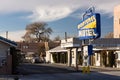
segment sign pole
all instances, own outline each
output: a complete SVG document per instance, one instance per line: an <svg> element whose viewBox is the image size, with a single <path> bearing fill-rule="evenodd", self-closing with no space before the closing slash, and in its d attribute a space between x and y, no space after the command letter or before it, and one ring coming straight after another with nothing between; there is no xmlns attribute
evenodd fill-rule
<svg viewBox="0 0 120 80"><path fill-rule="evenodd" d="M83 73L87 73L85 72L89 73L89 54L88 56L89 52L89 49L88 51L89 46L88 45L84 45L82 46L83 48Z"/></svg>
<svg viewBox="0 0 120 80"><path fill-rule="evenodd" d="M85 45L85 39L83 39L82 42L82 48L83 52L82 50L83 54L83 73L88 72L89 74L90 70L90 55L88 55L89 53L89 45L91 45L91 39L88 39L88 43L89 44ZM83 22L85 19L85 17L87 17L94 13L95 12L95 8L93 7L89 9L84 13L86 14L83 14Z"/></svg>
<svg viewBox="0 0 120 80"><path fill-rule="evenodd" d="M92 51L93 49L93 45L92 47L91 42L92 38L93 40L99 38L101 34L101 27L100 29L101 25L100 18L100 14L99 13L95 13L95 9L96 8L92 7L90 8L83 14L83 18L81 22L79 23L78 27L79 35L79 39L82 40L82 46L83 60L83 72L89 72L90 70L90 66L89 68L90 64L90 55L94 54L93 53ZM86 45L85 40L88 40L89 43L87 44Z"/></svg>

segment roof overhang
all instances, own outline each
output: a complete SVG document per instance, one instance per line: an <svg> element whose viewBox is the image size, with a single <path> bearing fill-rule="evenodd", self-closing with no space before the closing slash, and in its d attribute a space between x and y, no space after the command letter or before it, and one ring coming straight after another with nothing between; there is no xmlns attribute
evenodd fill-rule
<svg viewBox="0 0 120 80"><path fill-rule="evenodd" d="M67 49L60 47L62 46L58 46L48 51L49 52L67 52Z"/></svg>
<svg viewBox="0 0 120 80"><path fill-rule="evenodd" d="M5 43L11 46L16 47L17 47L17 43L8 39L4 38L0 36L0 41Z"/></svg>

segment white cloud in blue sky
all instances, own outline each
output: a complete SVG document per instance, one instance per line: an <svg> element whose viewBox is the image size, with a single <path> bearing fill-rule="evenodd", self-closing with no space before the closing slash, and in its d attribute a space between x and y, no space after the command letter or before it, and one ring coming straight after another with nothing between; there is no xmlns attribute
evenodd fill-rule
<svg viewBox="0 0 120 80"><path fill-rule="evenodd" d="M23 33L23 31L28 23L36 21L43 21L48 22L54 26L58 27L62 25L60 23L59 25L59 21L63 20L62 27L58 29L62 31L62 30L65 26L75 26L75 24L79 22L77 21L80 16L82 16L82 12L83 14L85 10L92 6L95 6L96 12L100 12L103 16L106 16L106 14L108 18L113 16L113 10L116 5L120 4L120 0L0 0L1 1L0 6L0 25L4 25L8 27L6 28L2 27L3 30L9 31L9 30L14 32L15 31L19 31L20 28L21 33ZM74 24L74 25L68 23L68 25L65 25L67 24L63 22L64 20L70 18L71 17L71 21L69 22ZM76 19L77 22L76 23L74 22L72 20L73 18ZM65 30L69 30L68 33L70 30L70 28ZM57 29L54 27L55 30L58 31ZM21 34L20 34L21 37L23 35ZM12 35L11 38L12 40ZM51 26L50 24L49 26ZM104 30L103 32L105 32ZM6 17L7 16L9 17ZM57 24L58 23L58 26ZM63 31L64 33L64 30Z"/></svg>
<svg viewBox="0 0 120 80"><path fill-rule="evenodd" d="M64 7L49 7L51 8L44 6L46 7L42 7L45 9L41 9L41 7L36 8L32 15L28 16L29 19L32 19L32 21L52 21L56 20L61 19L69 15L73 12L70 8Z"/></svg>
<svg viewBox="0 0 120 80"><path fill-rule="evenodd" d="M0 13L6 14L20 12L31 12L32 14L27 17L31 17L29 18L32 19L36 21L37 20L42 20L46 21L46 20L48 21L50 19L54 20L56 19L60 19L65 17L69 15L73 12L78 9L88 8L92 6L95 6L97 10L99 10L103 12L104 13L110 13L110 15L113 11L114 6L120 3L120 1L118 0L2 0L0 4Z"/></svg>

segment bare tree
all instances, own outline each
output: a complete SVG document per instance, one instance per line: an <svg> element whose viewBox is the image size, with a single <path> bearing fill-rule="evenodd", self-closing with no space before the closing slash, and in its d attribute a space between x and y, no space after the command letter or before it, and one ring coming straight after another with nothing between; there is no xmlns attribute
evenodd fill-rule
<svg viewBox="0 0 120 80"><path fill-rule="evenodd" d="M113 32L108 33L107 36L106 34L104 38L113 38Z"/></svg>
<svg viewBox="0 0 120 80"><path fill-rule="evenodd" d="M28 40L32 41L36 41L39 42L44 41L42 42L49 40L49 35L52 33L52 29L48 27L47 29L47 25L48 26L46 23L42 22L35 22L26 26L26 34L22 37L26 40L24 41L30 41Z"/></svg>
<svg viewBox="0 0 120 80"><path fill-rule="evenodd" d="M60 36L56 36L53 41L60 41L60 39L61 41Z"/></svg>

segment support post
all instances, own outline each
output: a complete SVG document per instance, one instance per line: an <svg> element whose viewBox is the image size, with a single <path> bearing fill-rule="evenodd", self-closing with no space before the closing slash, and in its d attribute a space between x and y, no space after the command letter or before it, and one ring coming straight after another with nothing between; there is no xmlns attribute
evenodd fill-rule
<svg viewBox="0 0 120 80"><path fill-rule="evenodd" d="M71 66L71 49L68 49L67 54L68 52L68 66Z"/></svg>
<svg viewBox="0 0 120 80"><path fill-rule="evenodd" d="M46 51L46 62L49 63L51 62L51 53L48 51Z"/></svg>
<svg viewBox="0 0 120 80"><path fill-rule="evenodd" d="M78 57L77 59L78 52L78 48L75 48L73 49L74 53L74 66L76 70L77 72L78 70L78 65L77 61Z"/></svg>
<svg viewBox="0 0 120 80"><path fill-rule="evenodd" d="M106 55L107 59L107 67L109 64L109 60L108 55L109 57L109 51L106 51L107 57Z"/></svg>

